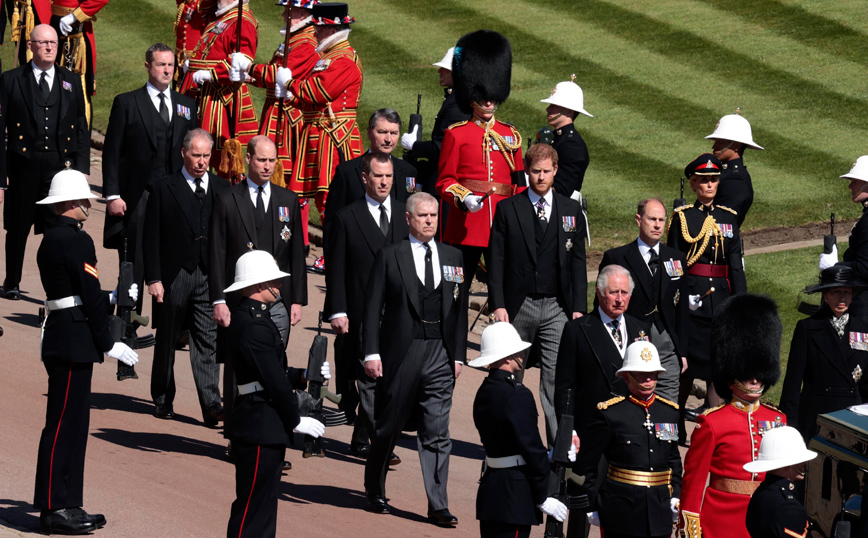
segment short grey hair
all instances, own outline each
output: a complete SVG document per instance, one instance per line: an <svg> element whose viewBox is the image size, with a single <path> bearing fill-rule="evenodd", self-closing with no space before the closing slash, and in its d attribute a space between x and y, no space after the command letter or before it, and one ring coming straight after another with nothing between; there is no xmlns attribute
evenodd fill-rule
<svg viewBox="0 0 868 538"><path fill-rule="evenodd" d="M608 286L609 278L614 275L626 276L629 281L630 294L632 295L635 285L634 281L630 272L625 267L618 265L608 265L599 272L596 283L596 288L598 293L602 294L607 287Z"/></svg>
<svg viewBox="0 0 868 538"><path fill-rule="evenodd" d="M370 117L368 125L368 130L372 132L376 125L376 124L379 119L383 119L390 123L398 124L400 130L402 122L399 114L395 110L388 108L382 108L375 111Z"/></svg>
<svg viewBox="0 0 868 538"><path fill-rule="evenodd" d="M406 204L406 211L411 214L415 214L416 206L430 204L438 205L437 199L429 193L422 192L418 192L408 197Z"/></svg>
<svg viewBox="0 0 868 538"><path fill-rule="evenodd" d="M204 139L208 140L209 144L213 149L213 139L208 131L201 128L195 128L188 131L185 135L183 141L183 148L188 151L191 149L192 143L194 139Z"/></svg>

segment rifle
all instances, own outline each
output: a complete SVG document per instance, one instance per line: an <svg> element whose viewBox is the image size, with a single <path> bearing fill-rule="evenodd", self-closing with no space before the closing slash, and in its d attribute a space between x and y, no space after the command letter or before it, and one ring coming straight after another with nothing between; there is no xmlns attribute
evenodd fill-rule
<svg viewBox="0 0 868 538"><path fill-rule="evenodd" d="M674 200L674 209L681 207L688 204L684 198L684 186L685 178L681 176L680 183L680 197Z"/></svg>
<svg viewBox="0 0 868 538"><path fill-rule="evenodd" d="M550 127L545 126L541 128L537 131L536 138L536 143L543 143L551 145L554 140L554 135Z"/></svg>
<svg viewBox="0 0 868 538"><path fill-rule="evenodd" d="M408 127L408 132L412 132L417 126L419 135L416 136L421 135L422 129L422 123L423 119L420 113L422 93L417 94L417 109L415 114L411 114Z"/></svg>
<svg viewBox="0 0 868 538"><path fill-rule="evenodd" d="M836 245L837 241L834 229L835 227L835 213L833 212L830 219L830 235L824 235L824 247L823 254L831 254L833 249Z"/></svg>
<svg viewBox="0 0 868 538"><path fill-rule="evenodd" d="M553 451L552 462L552 469L557 478L557 493L552 496L564 504L570 510L580 510L590 506L587 494L577 495L569 495L568 490L568 481L580 486L584 484L585 477L575 475L571 469L572 464L569 460L568 454L572 440L572 432L574 428L574 419L572 415L573 399L572 389L567 389L565 411L561 416L558 425L558 430ZM551 516L546 517L544 538L564 538L564 524Z"/></svg>
<svg viewBox="0 0 868 538"><path fill-rule="evenodd" d="M155 346L155 337L151 334L139 338L136 333L138 326L146 327L149 323L149 318L141 316L135 312L135 302L129 296L128 290L135 281L133 263L127 260L127 239L124 239L123 254L123 260L120 264L120 268L118 280L117 305L117 315L110 316L110 331L113 341L122 342L134 350ZM134 366L128 366L118 360L117 375L117 380L121 381L125 379L138 379Z"/></svg>

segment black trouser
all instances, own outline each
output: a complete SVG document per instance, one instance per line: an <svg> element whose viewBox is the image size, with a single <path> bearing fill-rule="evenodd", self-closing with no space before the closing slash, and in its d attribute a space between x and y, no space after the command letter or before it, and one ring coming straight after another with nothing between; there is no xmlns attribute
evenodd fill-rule
<svg viewBox="0 0 868 538"><path fill-rule="evenodd" d="M528 538L530 535L531 525L520 525L491 521L480 521L480 532L481 538Z"/></svg>
<svg viewBox="0 0 868 538"><path fill-rule="evenodd" d="M34 507L41 510L52 510L81 507L83 503L83 476L89 424L93 363L73 363L56 359L48 359L43 363L48 375L48 393L45 425L40 438L37 463Z"/></svg>
<svg viewBox="0 0 868 538"><path fill-rule="evenodd" d="M9 183L3 204L4 224L6 231L5 251L6 259L6 274L4 282L4 290L20 287L26 243L32 226L36 234L41 234L47 225L54 220L54 206L36 205L37 201L47 196L53 176L63 168L60 156L55 152L33 151L29 159L13 152L7 152L8 162Z"/></svg>
<svg viewBox="0 0 868 538"><path fill-rule="evenodd" d="M236 455L236 500L232 503L230 517L227 530L227 538L259 538L274 537L276 533L276 526L279 490L286 447L282 445L253 445L238 441L233 441L233 449Z"/></svg>

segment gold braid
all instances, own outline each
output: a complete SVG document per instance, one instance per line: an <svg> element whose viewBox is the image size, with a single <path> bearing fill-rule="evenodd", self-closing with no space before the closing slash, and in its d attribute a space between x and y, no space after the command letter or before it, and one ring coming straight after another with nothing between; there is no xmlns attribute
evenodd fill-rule
<svg viewBox="0 0 868 538"><path fill-rule="evenodd" d="M687 222L683 214L679 214L680 219L682 235L685 241L693 245L688 253L687 266L690 267L700 258L705 251L712 236L715 236L715 242L719 249L720 254L723 255L723 243L720 228L713 217L709 214L706 218L697 236L693 237L690 236ZM696 244L702 239L701 245ZM717 256L715 254L715 262Z"/></svg>
<svg viewBox="0 0 868 538"><path fill-rule="evenodd" d="M522 138L519 132L513 128L512 131L516 138L515 144L508 142L498 133L491 128L487 127L483 136L483 149L485 152L490 151L492 143L496 144L498 149L503 156L510 168L511 172L515 171L515 165L513 155L516 151L521 149L522 145Z"/></svg>

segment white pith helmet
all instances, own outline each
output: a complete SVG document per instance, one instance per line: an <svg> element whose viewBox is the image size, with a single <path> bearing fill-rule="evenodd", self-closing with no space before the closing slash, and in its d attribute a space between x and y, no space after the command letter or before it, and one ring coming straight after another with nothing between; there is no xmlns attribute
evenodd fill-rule
<svg viewBox="0 0 868 538"><path fill-rule="evenodd" d="M226 293L237 291L256 284L277 280L291 275L280 270L272 255L266 251L258 250L253 250L242 255L236 263L234 283L223 291Z"/></svg>
<svg viewBox="0 0 868 538"><path fill-rule="evenodd" d="M866 155L858 158L854 163L850 171L846 174L840 176L840 178L862 180L860 181L868 182L868 155Z"/></svg>
<svg viewBox="0 0 868 538"><path fill-rule="evenodd" d="M571 80L558 83L552 91L549 97L540 101L543 103L554 104L573 111L592 117L594 117L583 108L583 91L574 81L576 76L571 74Z"/></svg>
<svg viewBox="0 0 868 538"><path fill-rule="evenodd" d="M97 199L99 197L91 192L86 176L82 173L76 170L70 169L66 169L56 173L52 179L49 192L47 197L36 202L36 204L45 205L68 201L73 201L85 199Z"/></svg>
<svg viewBox="0 0 868 538"><path fill-rule="evenodd" d="M737 113L724 116L718 122L713 133L705 137L707 139L719 139L728 140L745 144L748 147L759 150L765 149L754 142L752 136L752 131L749 121Z"/></svg>
<svg viewBox="0 0 868 538"><path fill-rule="evenodd" d="M615 373L618 375L628 372L654 372L663 373L666 371L661 365L657 348L651 342L640 340L632 343L628 346L625 354L625 358L622 367Z"/></svg>
<svg viewBox="0 0 868 538"><path fill-rule="evenodd" d="M509 323L502 322L491 325L484 330L481 339L481 354L476 358L470 361L468 365L474 367L482 367L493 363L499 360L524 350L531 346L530 343L522 341L516 329Z"/></svg>
<svg viewBox="0 0 868 538"><path fill-rule="evenodd" d="M437 67L444 68L450 71L452 70L452 65L454 50L455 47L450 47L447 51L442 60L436 63L432 64L432 65Z"/></svg>
<svg viewBox="0 0 868 538"><path fill-rule="evenodd" d="M819 454L807 449L802 436L797 429L789 426L782 426L766 431L762 439L757 459L743 465L744 470L751 473L759 473L771 471L812 460Z"/></svg>

